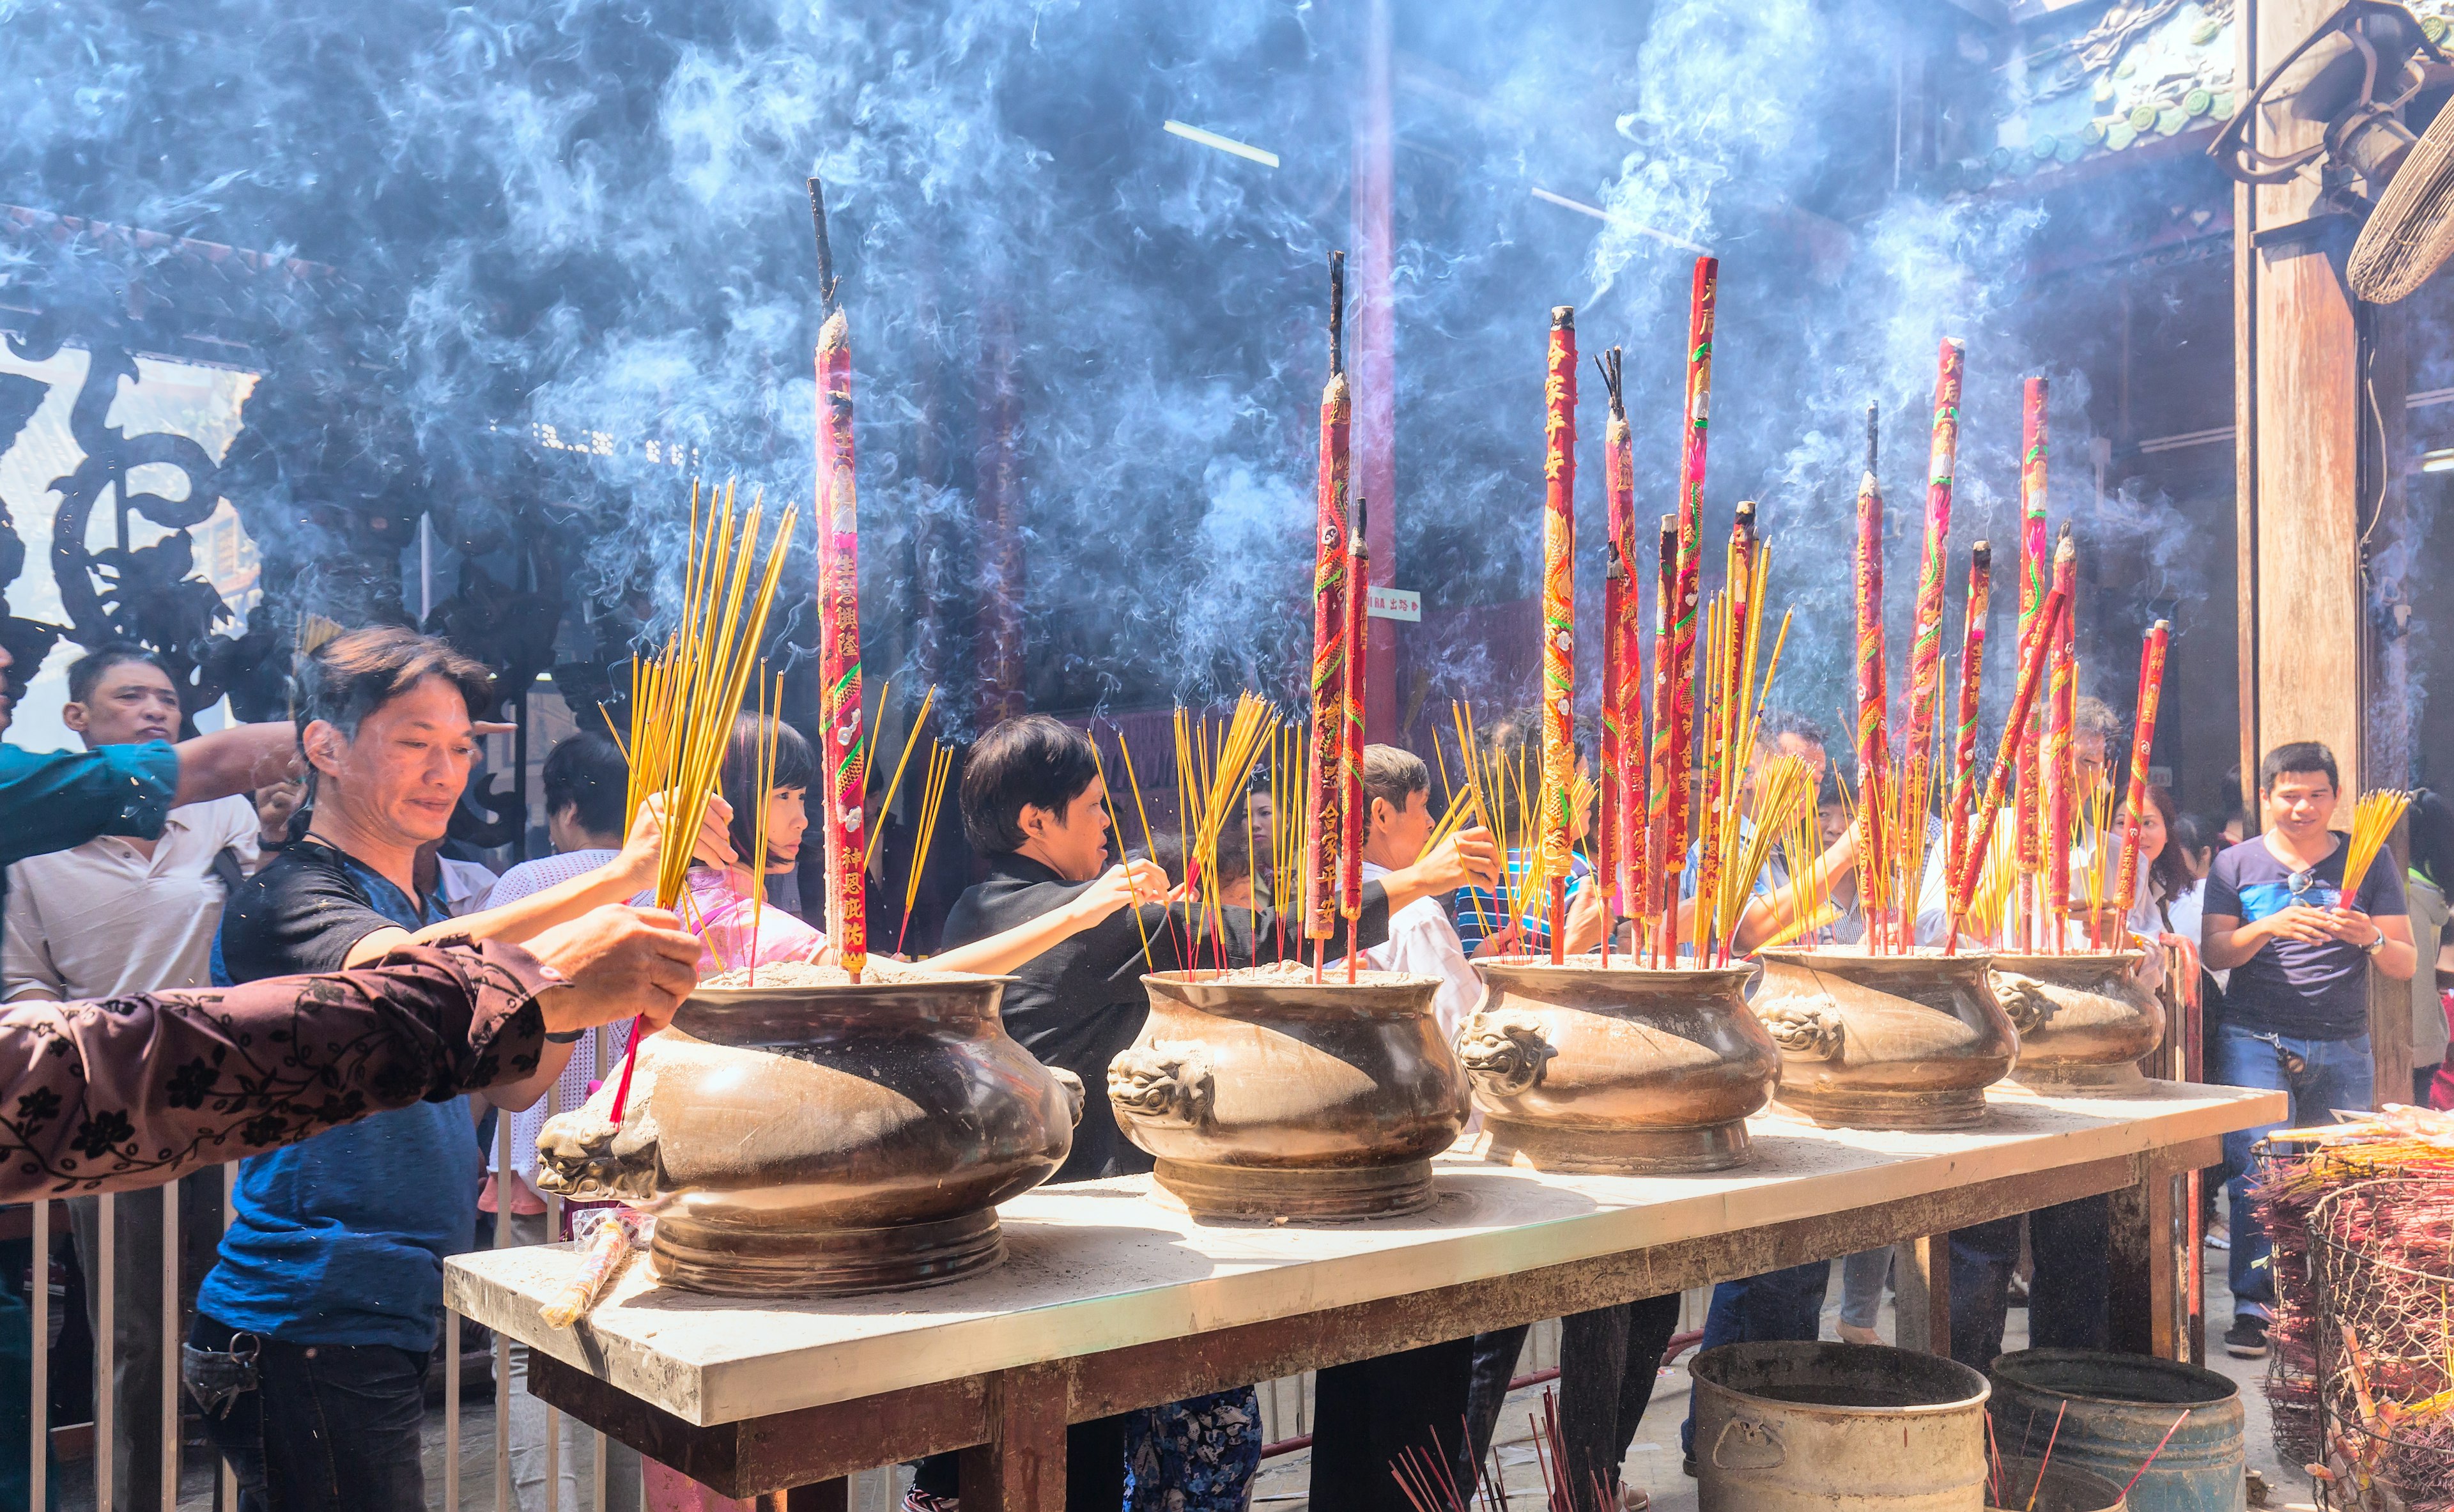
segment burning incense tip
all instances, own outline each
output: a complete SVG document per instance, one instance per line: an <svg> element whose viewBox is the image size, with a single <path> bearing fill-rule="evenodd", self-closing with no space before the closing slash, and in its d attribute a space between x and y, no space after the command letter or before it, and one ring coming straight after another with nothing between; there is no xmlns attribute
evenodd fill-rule
<svg viewBox="0 0 2454 1512"><path fill-rule="evenodd" d="M1971 550L1972 566L1981 569L1990 568L1991 551L1989 542L1981 540L1974 543Z"/></svg>
<svg viewBox="0 0 2454 1512"><path fill-rule="evenodd" d="M1880 421L1880 404L1870 402L1866 409L1865 431L1865 473L1871 477L1878 470Z"/></svg>
<svg viewBox="0 0 2454 1512"><path fill-rule="evenodd" d="M1575 329L1574 307L1565 305L1552 308L1552 328L1557 329Z"/></svg>
<svg viewBox="0 0 2454 1512"><path fill-rule="evenodd" d="M813 217L820 299L823 308L831 309L835 306L838 280L834 272L821 180L813 174L807 181Z"/></svg>

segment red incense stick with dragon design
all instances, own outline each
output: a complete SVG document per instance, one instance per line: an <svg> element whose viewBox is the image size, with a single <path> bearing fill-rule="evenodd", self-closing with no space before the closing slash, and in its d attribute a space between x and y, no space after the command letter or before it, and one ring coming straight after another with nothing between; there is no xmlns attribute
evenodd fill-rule
<svg viewBox="0 0 2454 1512"><path fill-rule="evenodd" d="M1605 433L1605 482L1608 563L1603 612L1600 811L1598 857L1609 912L1601 947L1603 965L1609 964L1611 939L1620 917L1645 913L1647 761L1643 722L1640 591L1637 577L1631 430L1623 405L1623 354L1615 347L1597 358L1609 395L1610 414Z"/></svg>
<svg viewBox="0 0 2454 1512"><path fill-rule="evenodd" d="M2153 741L2167 652L2169 621L2156 620L2143 642L2124 817L2124 842L2117 878L2115 899L2118 917L2126 923L2136 894L2140 862L2140 836L2149 783Z"/></svg>
<svg viewBox="0 0 2454 1512"><path fill-rule="evenodd" d="M1945 877L1957 877L1965 856L1974 793L1974 764L1987 616L1990 610L1991 545L1981 540L1972 547L1961 664L1961 683L1955 733L1945 854Z"/></svg>
<svg viewBox="0 0 2454 1512"><path fill-rule="evenodd" d="M2038 632L2022 650L2020 675L1996 761L1989 776L1986 792L1976 813L1974 833L1958 875L1948 879L1951 921L1944 948L1945 955L1956 951L1961 921L1965 918L2015 761L2017 744L2044 677L2047 649L2069 612L2070 588L2075 573L2075 548L2066 526L2056 554L2053 585L2038 615Z"/></svg>
<svg viewBox="0 0 2454 1512"><path fill-rule="evenodd" d="M1356 981L1360 948L1358 937L1361 902L1364 830L1369 802L1363 789L1368 658L1369 555L1366 526L1367 500L1355 500L1346 577L1347 635L1339 801L1340 805L1339 911L1348 927L1347 980Z"/></svg>
<svg viewBox="0 0 2454 1512"><path fill-rule="evenodd" d="M2040 619L2049 590L2052 546L2046 519L2048 380L2033 376L2025 381L2022 399L2023 430L2020 489L2022 518L2019 566L2017 647L2022 657ZM2020 735L2017 755L2017 803L2018 923L2015 947L2023 952L2034 949L2042 816L2041 771L2042 725L2040 714L2032 713Z"/></svg>
<svg viewBox="0 0 2454 1512"><path fill-rule="evenodd" d="M1640 917L1649 922L1676 910L1675 872L1671 859L1679 843L1670 830L1669 798L1675 776L1684 780L1670 746L1669 702L1676 593L1678 515L1663 514L1659 523L1652 700L1654 722L1647 764L1650 791L1646 805L1643 882ZM1668 957L1669 932L1666 926L1660 933L1643 929L1657 967L1676 966L1675 958Z"/></svg>
<svg viewBox="0 0 2454 1512"><path fill-rule="evenodd" d="M1901 802L1895 817L1902 832L1897 838L1901 894L1894 902L1903 927L1902 950L1908 948L1922 874L1937 732L1944 695L1942 644L1946 572L1964 353L1964 343L1944 337L1939 348L1920 574L1913 614L1910 656L1910 701L1903 755Z"/></svg>
<svg viewBox="0 0 2454 1512"><path fill-rule="evenodd" d="M1674 770L1668 774L1666 847L1662 861L1670 874L1683 873L1690 801L1688 763L1694 744L1698 612L1700 602L1701 510L1706 463L1719 259L1700 255L1694 265L1686 360L1680 472L1679 487L1676 598L1672 612L1670 698L1666 718L1657 703L1656 719L1668 725L1668 747ZM1660 930L1665 965L1677 964L1679 883L1665 880Z"/></svg>
<svg viewBox="0 0 2454 1512"><path fill-rule="evenodd" d="M820 712L829 937L852 982L859 983L866 962L864 796L869 770L863 717L857 566L857 525L848 323L839 302L830 250L821 185L815 176L808 180L823 306L828 310L816 350L816 548L821 693Z"/></svg>
<svg viewBox="0 0 2454 1512"><path fill-rule="evenodd" d="M1330 373L1320 401L1314 599L1314 649L1311 678L1313 716L1306 801L1302 903L1305 937L1314 942L1315 978L1318 978L1337 907L1342 826L1340 799L1346 737L1344 704L1346 683L1348 484L1352 400L1341 358L1345 252L1330 253L1331 307L1329 321Z"/></svg>
<svg viewBox="0 0 2454 1512"><path fill-rule="evenodd" d="M1878 476L1879 411L1870 404L1866 419L1865 465L1858 494L1854 577L1858 721L1857 737L1860 898L1868 954L1882 954L1889 942L1885 930L1887 867L1884 792L1888 776L1886 657L1883 619L1884 504Z"/></svg>
<svg viewBox="0 0 2454 1512"><path fill-rule="evenodd" d="M1542 682L1542 825L1539 838L1549 891L1550 956L1555 965L1564 959L1565 898L1570 864L1576 756L1573 738L1574 666L1574 554L1575 408L1577 397L1577 358L1573 307L1559 306L1552 310L1545 391L1546 404Z"/></svg>

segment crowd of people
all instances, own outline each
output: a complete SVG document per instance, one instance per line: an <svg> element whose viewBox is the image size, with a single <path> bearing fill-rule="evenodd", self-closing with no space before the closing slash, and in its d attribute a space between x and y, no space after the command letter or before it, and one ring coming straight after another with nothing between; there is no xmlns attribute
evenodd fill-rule
<svg viewBox="0 0 2454 1512"><path fill-rule="evenodd" d="M621 748L590 732L559 742L542 767L550 855L495 875L443 851L494 695L486 672L431 637L386 628L338 635L301 664L294 719L184 739L171 674L141 648L104 647L73 664L63 719L87 749L41 756L0 745L0 861L7 864L0 959L0 1092L7 1200L63 1197L96 1329L99 1285L115 1285L113 1509L159 1505L163 1202L115 1203L116 1277L103 1276L100 1194L162 1184L244 1156L217 1256L193 1291L181 1374L249 1508L422 1507L419 1438L441 1320L441 1263L497 1224L517 1243L549 1240L533 1146L545 1111L583 1099L620 1043L589 1031L641 1016L653 1033L714 961L824 960L828 942L792 888L817 763L798 733L746 715L733 733L717 798L691 845L688 919L645 905L668 837L659 802L630 815ZM2278 746L2257 775L2258 816L2195 817L2152 788L2140 843L2143 885L2125 928L2147 943L2140 972L2203 1015L2210 1080L2287 1091L2295 1124L2372 1101L2368 973L2412 982L2413 1099L2454 1104L2444 998L2454 810L2424 793L2411 810L2409 871L2381 865L2345 899L2334 758L2321 745ZM1208 868L1230 908L1188 902L1177 851L1120 857L1099 754L1077 727L1027 715L984 731L967 753L957 803L980 872L943 921L941 965L1010 975L1005 1025L1031 1053L1097 1087L1147 1011L1140 975L1204 956L1235 965L1269 962L1303 933L1276 927L1269 795L1257 786ZM1378 744L1364 752L1363 909L1326 952L1438 981L1433 1011L1453 1038L1482 996L1476 958L1551 947L1548 914L1507 917L1500 870L1523 870L1533 837L1466 828L1433 846L1432 769L1419 754ZM1467 1484L1485 1457L1527 1333L1512 1327L1318 1373L1310 1489L1316 1506L1398 1507L1388 1466L1403 1451L1438 1446ZM2106 1346L2108 1212L2097 1197L1953 1235L1951 1352L1982 1368L2024 1283L2033 1345ZM1247 1387L1071 1427L1067 1503L1085 1512L1219 1512L1247 1504L1260 1448L1258 1403ZM1559 1397L1567 1481L1631 1508L1645 1495L1619 1479L1680 1310L1674 1294L1562 1320ZM1820 941L1858 939L1857 837L1817 723L1768 711L1741 781L1776 756L1800 759L1823 796L1818 855L1773 854L1736 931L1742 953L1830 904ZM1839 1337L1874 1342L1888 1249L1725 1282L1713 1289L1703 1343L1818 1338L1839 1266ZM0 1501L26 1487L30 1362L22 1264L0 1273ZM2245 1193L2253 1131L2226 1139L2234 1354L2263 1352L2264 1247ZM561 1445L562 1483L546 1484L545 1414L522 1390L519 1351L506 1390L517 1503L527 1512L576 1505L577 1441ZM1057 1182L1146 1172L1153 1164L1093 1097ZM1610 925L1597 879L1579 857L1560 925L1564 952L1596 950ZM2082 699L2074 749L2084 785L2122 749L2117 717ZM917 1465L910 1512L958 1507L959 1468L951 1455ZM1489 727L1487 761L1530 764L1535 722L1514 715ZM1933 863L1915 933L1932 945L1950 928ZM659 1471L615 1452L610 1470L656 1501ZM220 1222L217 1171L177 1200Z"/></svg>

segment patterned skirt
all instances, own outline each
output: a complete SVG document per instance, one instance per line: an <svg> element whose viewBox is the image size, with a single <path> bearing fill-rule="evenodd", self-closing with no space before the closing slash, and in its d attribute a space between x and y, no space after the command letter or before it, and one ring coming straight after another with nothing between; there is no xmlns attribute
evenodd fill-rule
<svg viewBox="0 0 2454 1512"><path fill-rule="evenodd" d="M1124 1512L1246 1512L1259 1462L1261 1441L1257 1396L1255 1387L1247 1386L1128 1413L1125 1433L1126 1476Z"/></svg>

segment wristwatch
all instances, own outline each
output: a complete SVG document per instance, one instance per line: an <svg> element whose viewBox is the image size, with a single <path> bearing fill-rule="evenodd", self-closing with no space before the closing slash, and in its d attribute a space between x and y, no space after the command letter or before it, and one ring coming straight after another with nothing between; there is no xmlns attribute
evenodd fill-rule
<svg viewBox="0 0 2454 1512"><path fill-rule="evenodd" d="M2381 927L2373 939L2360 947L2365 955L2374 956L2380 952L2387 939Z"/></svg>

